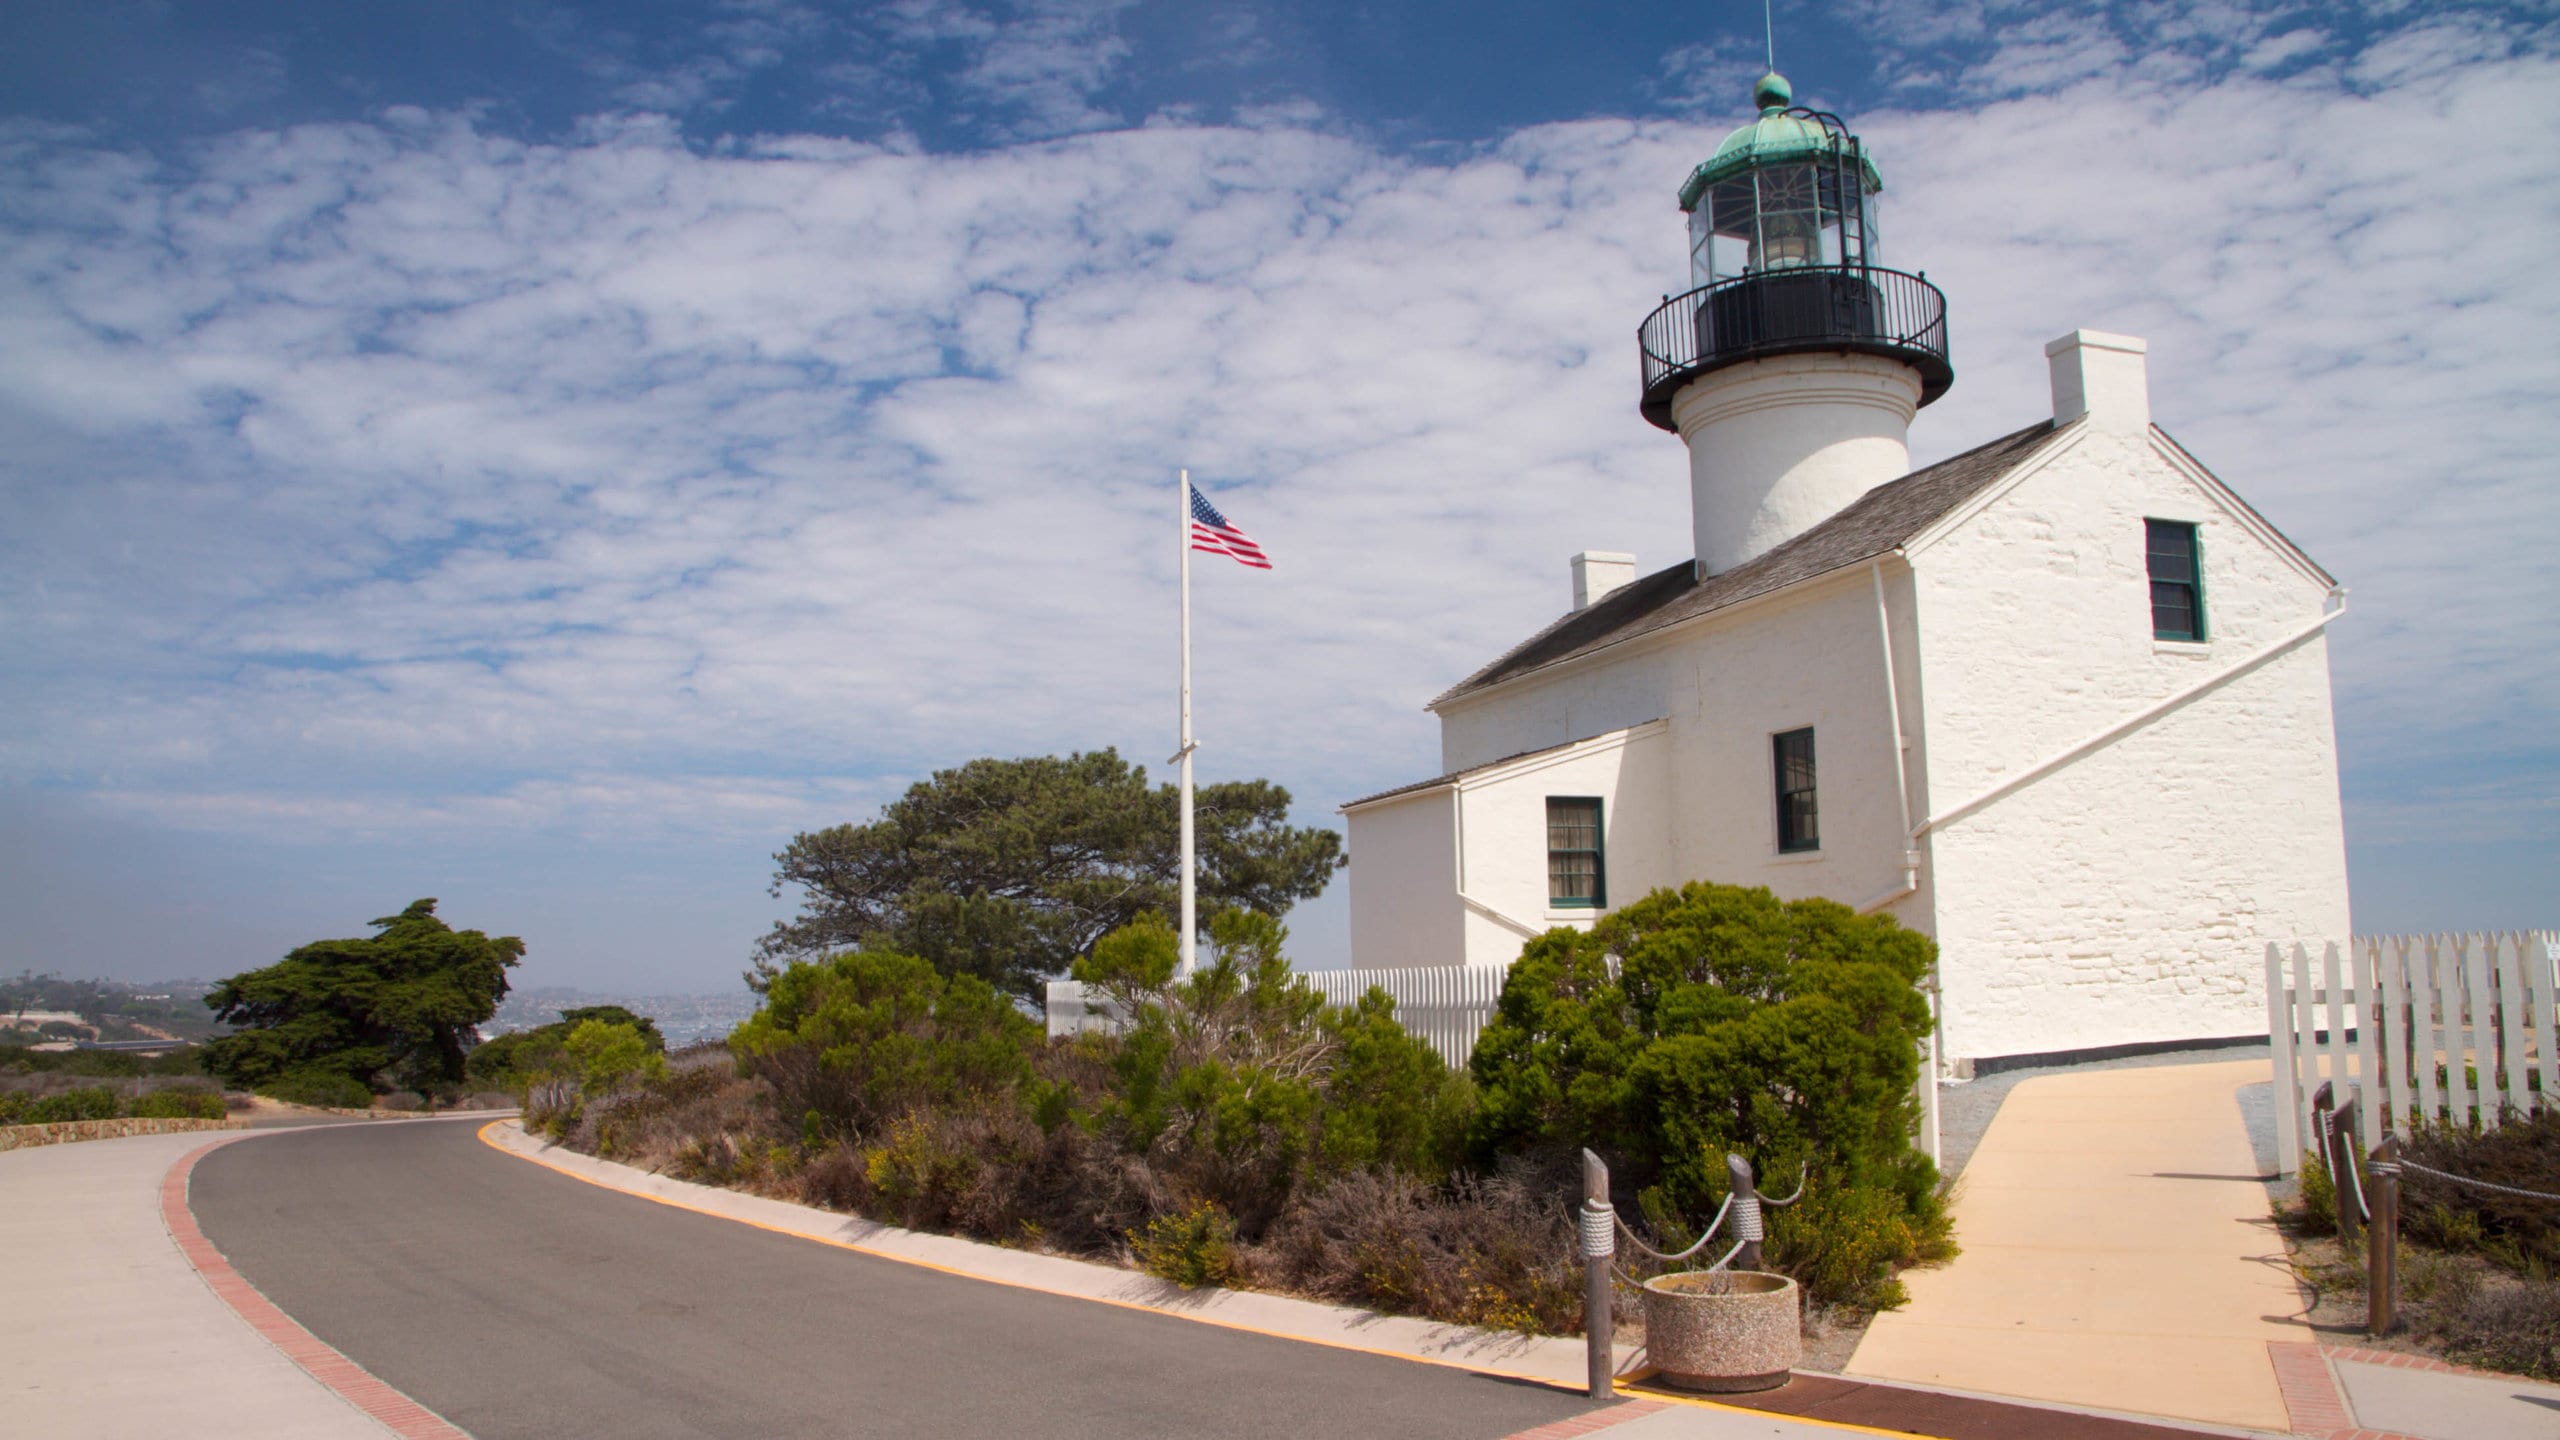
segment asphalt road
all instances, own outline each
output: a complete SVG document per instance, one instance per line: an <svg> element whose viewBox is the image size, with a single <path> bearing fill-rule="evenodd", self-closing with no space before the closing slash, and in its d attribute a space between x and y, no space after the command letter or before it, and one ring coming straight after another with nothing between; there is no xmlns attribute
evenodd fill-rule
<svg viewBox="0 0 2560 1440"><path fill-rule="evenodd" d="M1586 1401L1545 1387L1265 1337L956 1277L811 1243L587 1185L484 1146L470 1121L330 1127L225 1146L195 1168L191 1203L203 1231L245 1277L320 1339L481 1439L607 1437L992 1436L1499 1437L1582 1412Z"/></svg>

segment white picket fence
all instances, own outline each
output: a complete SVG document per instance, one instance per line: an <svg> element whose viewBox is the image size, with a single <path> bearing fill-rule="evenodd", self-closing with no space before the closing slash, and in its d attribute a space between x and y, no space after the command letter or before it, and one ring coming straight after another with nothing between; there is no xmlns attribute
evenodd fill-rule
<svg viewBox="0 0 2560 1440"><path fill-rule="evenodd" d="M1477 1037L1492 1016L1508 966L1484 965L1303 971L1298 974L1334 1005L1347 1005L1360 999L1372 986L1383 987L1395 1001L1397 1020L1405 1029L1428 1042L1453 1069L1466 1066ZM1080 981L1049 981L1046 994L1047 1031L1053 1037L1113 1028L1125 1019L1103 996L1089 996Z"/></svg>
<svg viewBox="0 0 2560 1440"><path fill-rule="evenodd" d="M2524 1114L2560 1102L2560 970L2560 934L2545 931L2353 938L2344 952L2332 941L2316 961L2300 942L2288 954L2271 942L2265 954L2268 1008L2276 1084L2277 1162L2280 1173L2294 1172L2311 1129L2311 1096L2325 1080L2341 1105L2353 1085L2362 1142L2372 1146L2383 1133L2434 1119L2494 1127L2509 1109Z"/></svg>

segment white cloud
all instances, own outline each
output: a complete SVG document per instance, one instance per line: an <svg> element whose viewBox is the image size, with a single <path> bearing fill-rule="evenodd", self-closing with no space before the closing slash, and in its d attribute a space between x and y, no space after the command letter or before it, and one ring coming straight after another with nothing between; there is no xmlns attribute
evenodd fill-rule
<svg viewBox="0 0 2560 1440"><path fill-rule="evenodd" d="M699 153L646 117L595 123L573 144L532 146L413 110L362 123L243 133L184 157L132 155L63 131L9 130L1 195L0 558L12 724L0 736L0 783L68 787L168 825L242 833L695 833L766 848L802 825L860 816L935 764L1112 743L1151 765L1170 749L1172 467L1189 463L1280 563L1268 576L1203 563L1198 598L1206 772L1280 777L1309 810L1435 769L1436 739L1418 704L1561 609L1572 549L1632 548L1649 567L1687 554L1684 457L1634 415L1633 325L1684 273L1674 187L1723 127L1600 120L1536 128L1446 164L1407 159L1277 118L1250 130L1158 124L958 156L802 137ZM2356 590L2334 653L2350 781L2400 805L2390 758L2447 750L2548 766L2555 683L2554 325L2555 63L2455 30L2363 56L2364 84L2310 72L2160 80L2139 64L2007 51L2000 98L1969 110L1853 115L1886 168L1888 254L1949 291L1960 382L1914 433L1928 459L2043 414L2042 341L2080 324L2148 335L2161 421ZM1100 41L1062 71L1083 88L1117 62Z"/></svg>

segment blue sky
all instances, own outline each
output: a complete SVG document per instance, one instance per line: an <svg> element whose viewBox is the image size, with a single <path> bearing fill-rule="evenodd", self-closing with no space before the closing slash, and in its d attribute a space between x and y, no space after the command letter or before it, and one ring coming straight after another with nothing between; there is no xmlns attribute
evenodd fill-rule
<svg viewBox="0 0 2560 1440"><path fill-rule="evenodd" d="M1281 568L1201 575L1203 774L1271 776L1299 795L1302 817L1437 768L1424 700L1561 609L1571 550L1631 549L1650 567L1688 553L1684 455L1634 414L1633 324L1684 276L1677 182L1741 114L1763 41L1753 5L107 3L23 1L0 23L0 909L0 968L137 976L226 973L433 893L456 922L526 937L524 982L652 991L724 988L773 917L769 857L796 829L864 817L925 771L972 757L1113 745L1151 765L1171 750L1169 470L1189 463ZM2042 341L2079 325L2146 335L2161 422L2352 588L2332 653L2358 927L2377 931L2556 923L2560 385L2560 60L2550 6L1843 3L1779 7L1777 56L1802 98L1846 113L1884 165L1886 258L1949 292L1959 382L1913 431L1924 463L2044 414ZM1345 958L1341 886L1294 918L1306 962Z"/></svg>

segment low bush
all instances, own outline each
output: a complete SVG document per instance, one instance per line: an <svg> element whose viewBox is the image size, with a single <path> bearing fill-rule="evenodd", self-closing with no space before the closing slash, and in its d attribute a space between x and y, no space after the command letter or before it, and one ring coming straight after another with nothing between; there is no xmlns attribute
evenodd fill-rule
<svg viewBox="0 0 2560 1440"><path fill-rule="evenodd" d="M222 1096L215 1092L171 1088L158 1090L140 1096L131 1103L130 1114L137 1118L196 1119L217 1120L225 1118L228 1112Z"/></svg>
<svg viewBox="0 0 2560 1440"><path fill-rule="evenodd" d="M1178 948L1171 927L1151 918L1107 936L1076 972L1135 1014L1128 1032L1108 1047L1099 1103L1080 1111L1045 1094L1051 1108L1109 1137L1156 1172L1176 1195L1215 1203L1247 1239L1257 1238L1288 1211L1302 1188L1366 1167L1440 1179L1457 1156L1472 1109L1472 1094L1430 1047L1395 1023L1391 998L1375 990L1350 1007L1332 1007L1291 969L1282 952L1286 931L1266 916L1229 911L1210 925L1215 954L1186 980L1172 980Z"/></svg>
<svg viewBox="0 0 2560 1440"><path fill-rule="evenodd" d="M2402 1210L2406 1235L2443 1249L2480 1254L2510 1271L2543 1281L2560 1274L2560 1203L2450 1182L2414 1167L2402 1173ZM2544 1110L2530 1117L2511 1115L2495 1129L2483 1132L2443 1125L2427 1126L2403 1140L2403 1161L2494 1185L2560 1196L2560 1111Z"/></svg>
<svg viewBox="0 0 2560 1440"><path fill-rule="evenodd" d="M322 1108L347 1109L366 1109L372 1105L373 1093L361 1082L346 1074L330 1070L303 1070L287 1072L259 1087L257 1093L285 1103Z"/></svg>
<svg viewBox="0 0 2560 1440"><path fill-rule="evenodd" d="M2334 1189L2325 1162L2316 1151L2306 1150L2302 1154L2297 1176L2297 1212L2294 1222L2307 1231L2334 1232L2337 1224Z"/></svg>
<svg viewBox="0 0 2560 1440"><path fill-rule="evenodd" d="M1341 1176L1316 1192L1276 1228L1267 1242L1240 1257L1241 1271L1259 1282L1340 1303L1528 1333L1571 1333L1583 1324L1583 1283L1569 1207L1557 1201L1566 1190L1562 1175L1538 1175L1515 1166L1489 1180L1463 1175L1439 1186L1390 1171L1362 1171Z"/></svg>
<svg viewBox="0 0 2560 1440"><path fill-rule="evenodd" d="M654 1020L616 1004L562 1009L558 1022L492 1037L469 1050L464 1062L465 1084L480 1091L520 1091L534 1079L572 1069L566 1040L582 1024L591 1021L636 1031L649 1052L663 1055L666 1043Z"/></svg>
<svg viewBox="0 0 2560 1440"><path fill-rule="evenodd" d="M105 1087L84 1087L44 1096L27 1104L17 1123L40 1124L117 1118L122 1107L115 1090Z"/></svg>
<svg viewBox="0 0 2560 1440"><path fill-rule="evenodd" d="M1031 1054L1041 1042L1040 1027L984 982L970 976L944 977L922 960L888 951L870 950L792 963L773 977L762 1008L728 1041L741 1066L770 1085L782 1116L811 1126L809 1139L831 1138L866 1144L914 1110L956 1107L976 1098L1008 1093L1031 1077Z"/></svg>
<svg viewBox="0 0 2560 1440"><path fill-rule="evenodd" d="M1471 1062L1481 1104L1474 1138L1478 1156L1591 1147L1612 1162L1612 1184L1650 1213L1704 1220L1724 1198L1727 1153L1742 1154L1773 1187L1806 1175L1802 1207L1773 1212L1769 1259L1803 1284L1813 1304L1870 1307L1896 1299L1895 1266L1953 1254L1934 1164L1914 1146L1919 1045L1931 1022L1921 983L1936 955L1927 937L1823 899L1779 901L1770 891L1701 883L1657 892L1603 918L1589 931L1556 930L1530 943L1512 969Z"/></svg>
<svg viewBox="0 0 2560 1440"><path fill-rule="evenodd" d="M632 1024L585 1018L572 1027L561 1046L574 1069L583 1095L599 1096L637 1080L663 1078L666 1069L662 1043L652 1047L651 1036Z"/></svg>
<svg viewBox="0 0 2560 1440"><path fill-rule="evenodd" d="M2488 1286L2465 1284L2424 1309L2421 1329L2444 1347L2447 1357L2459 1363L2550 1381L2560 1381L2560 1285L2545 1281Z"/></svg>
<svg viewBox="0 0 2560 1440"><path fill-rule="evenodd" d="M1158 1216L1141 1230L1129 1233L1131 1253L1142 1271L1188 1289L1223 1285L1235 1276L1235 1232L1227 1215L1213 1201L1197 1200L1181 1211Z"/></svg>

